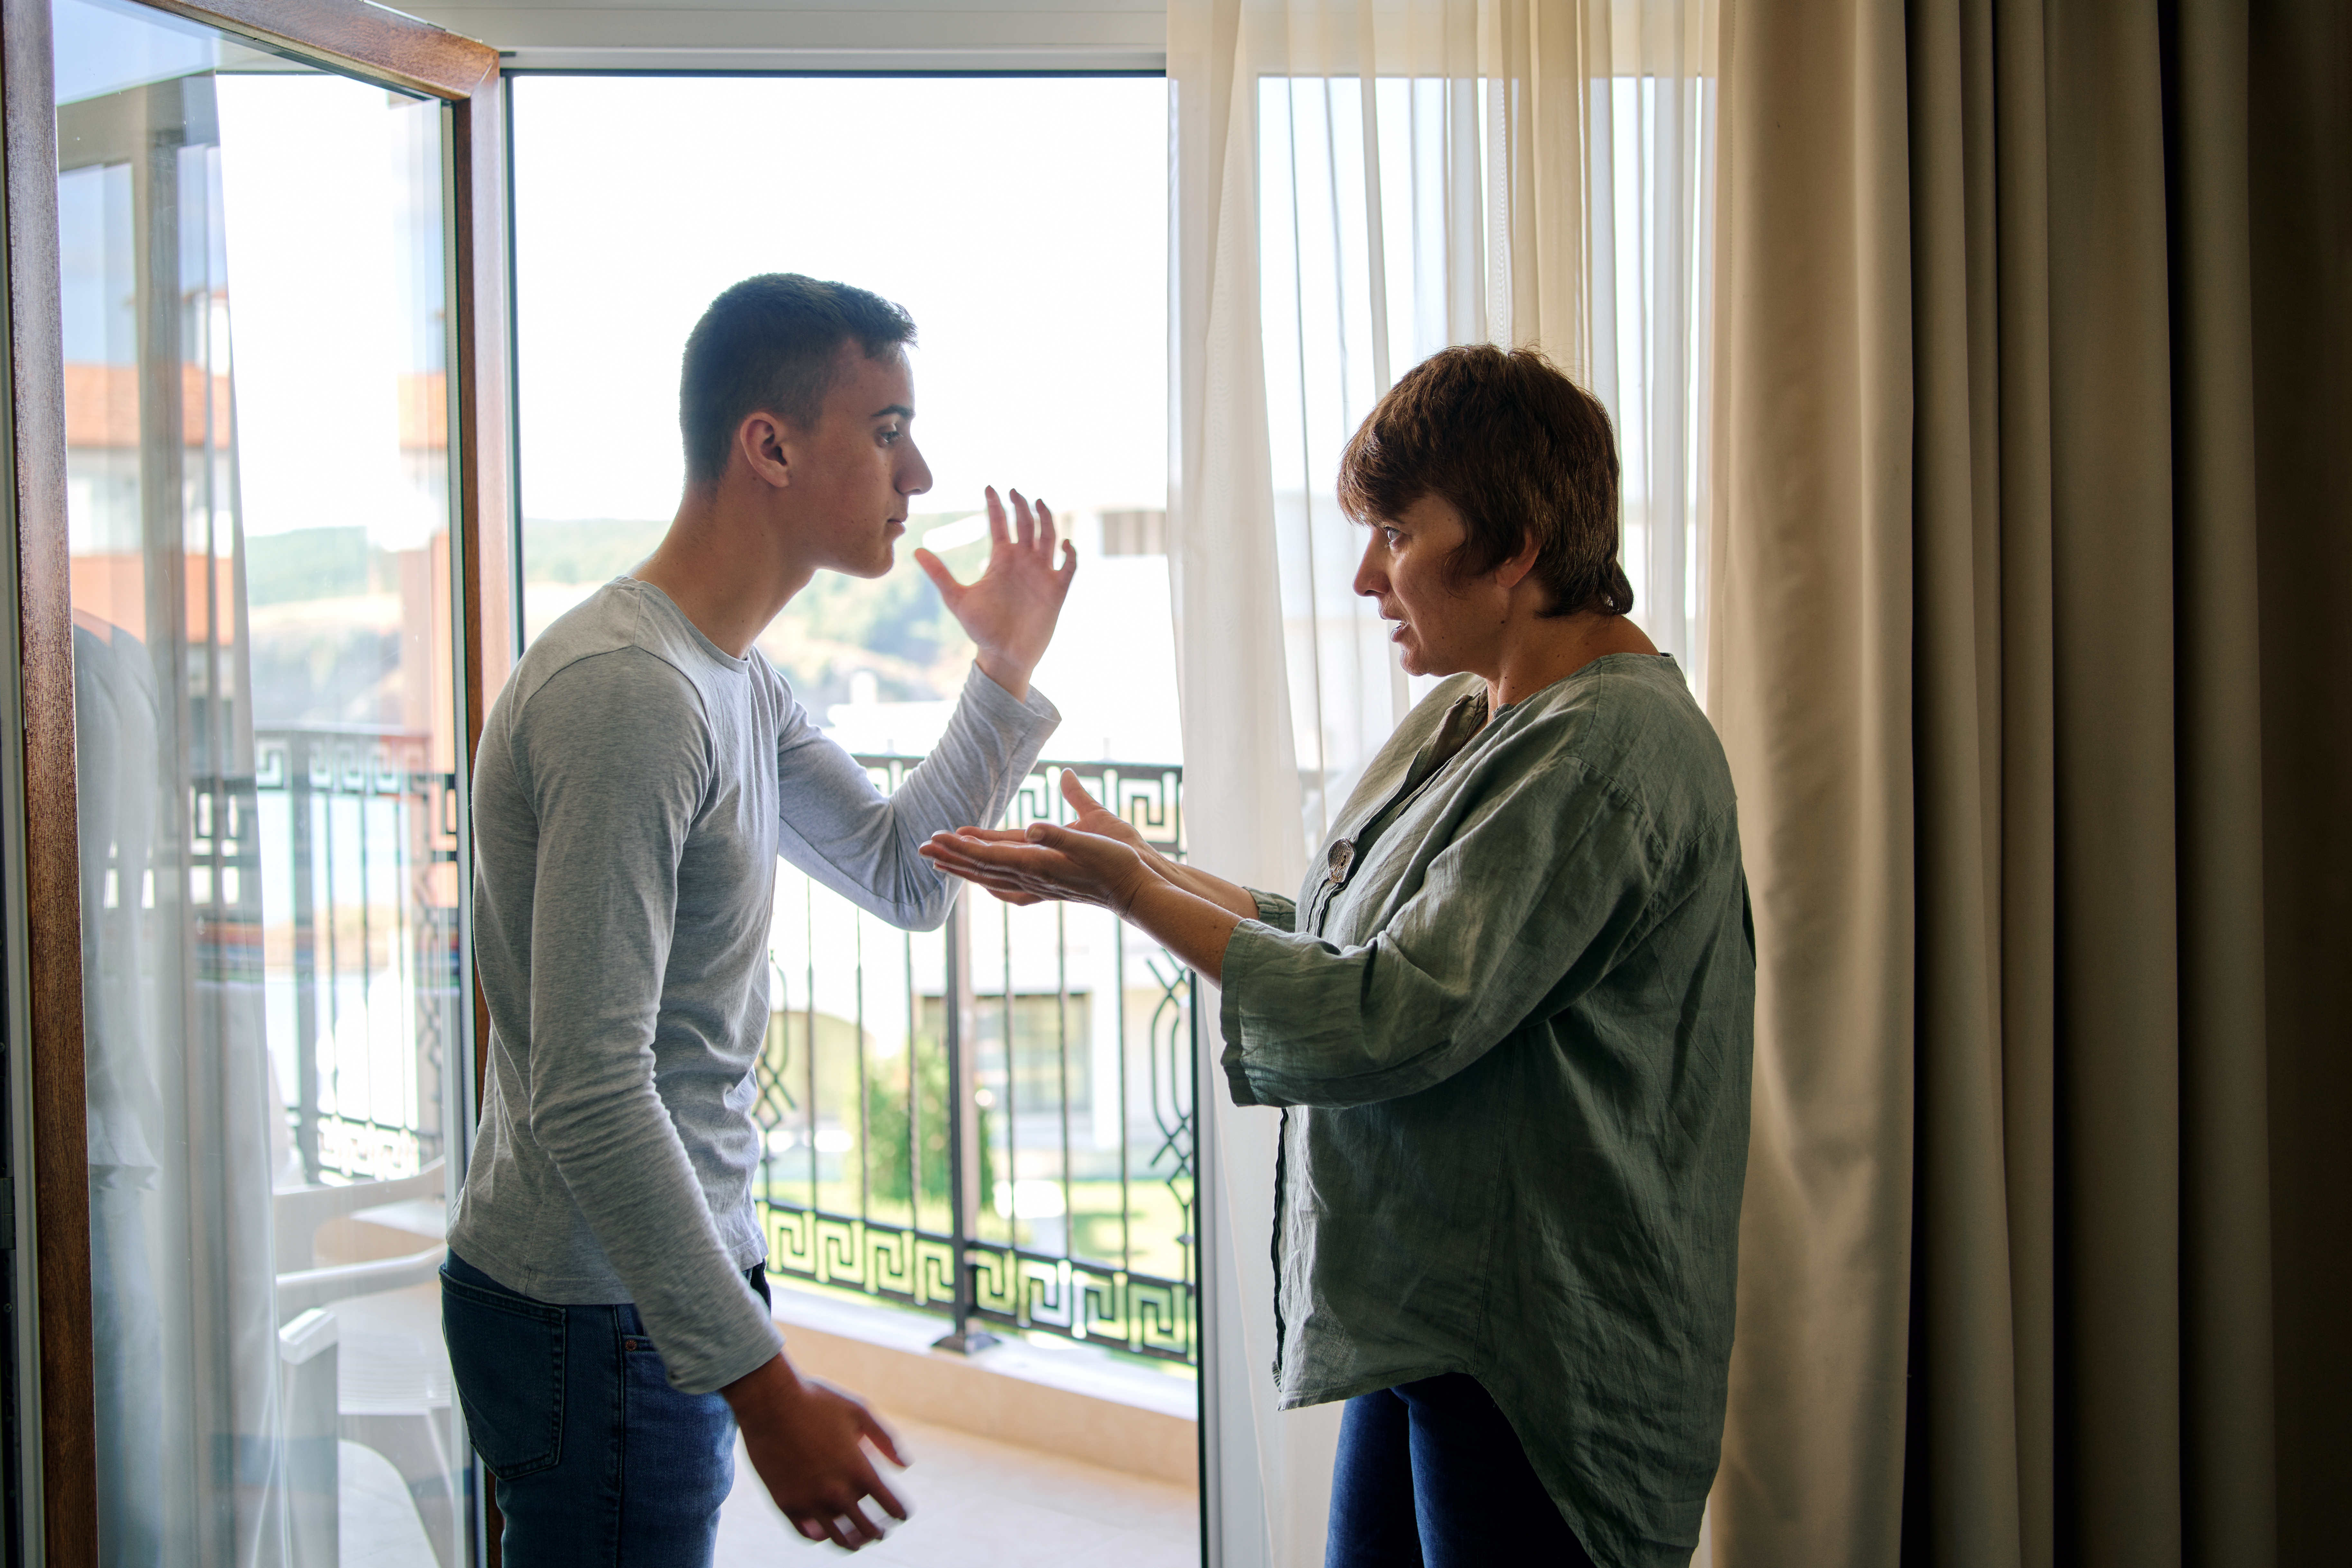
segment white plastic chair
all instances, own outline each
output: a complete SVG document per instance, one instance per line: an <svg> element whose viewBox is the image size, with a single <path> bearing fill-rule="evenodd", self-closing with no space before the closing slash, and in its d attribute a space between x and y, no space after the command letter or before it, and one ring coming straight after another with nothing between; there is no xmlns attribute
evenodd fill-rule
<svg viewBox="0 0 2352 1568"><path fill-rule="evenodd" d="M435 1278L447 1252L444 1242L403 1257L316 1268L315 1234L323 1224L366 1209L446 1193L445 1163L436 1161L414 1176L336 1186L303 1186L276 1193L277 1300L296 1494L295 1568L336 1568L341 1548L334 1508L340 1480L336 1440L362 1443L390 1460L407 1487L443 1568L458 1568L450 1557L457 1507L450 1486L460 1458L446 1451L452 1394L447 1369L414 1336L345 1331L330 1310L335 1301L420 1285Z"/></svg>

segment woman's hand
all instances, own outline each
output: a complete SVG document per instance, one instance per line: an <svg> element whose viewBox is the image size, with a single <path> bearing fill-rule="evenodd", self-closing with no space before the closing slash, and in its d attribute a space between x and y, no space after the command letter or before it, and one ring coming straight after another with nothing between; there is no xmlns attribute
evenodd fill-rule
<svg viewBox="0 0 2352 1568"><path fill-rule="evenodd" d="M1024 830L963 830L936 834L919 851L944 871L984 888L1003 900L1020 905L1058 900L1095 904L1125 917L1143 887L1160 879L1140 848L1108 835L1048 824L1035 824Z"/></svg>
<svg viewBox="0 0 2352 1568"><path fill-rule="evenodd" d="M1059 788L1074 815L1069 826L1078 831L1110 837L1129 845L1153 862L1161 859L1130 822L1106 806L1087 791L1075 772L1066 768L1060 774Z"/></svg>
<svg viewBox="0 0 2352 1568"><path fill-rule="evenodd" d="M1239 920L1255 918L1256 904L1246 889L1170 861L1154 851L1134 827L1089 795L1066 769L1060 785L1075 815L1072 826L1036 824L1024 830L965 829L935 835L919 851L944 871L982 886L1003 901L1021 905L1058 899L1105 907L1159 939L1176 956L1214 984L1221 980L1224 952Z"/></svg>
<svg viewBox="0 0 2352 1568"><path fill-rule="evenodd" d="M1035 846L1029 830L963 828L953 834L940 834L919 850L945 871L983 887L1002 901L1024 907L1051 899L1101 902L1078 892L1048 890L1037 885L1037 877L986 862L971 852L973 846ZM1102 805L1087 792L1074 772L1065 768L1060 773L1059 787L1073 814L1070 828L1078 833L1110 839L1135 851L1150 873L1165 877L1171 864L1159 856L1132 825ZM1032 864L1031 872L1045 862Z"/></svg>
<svg viewBox="0 0 2352 1568"><path fill-rule="evenodd" d="M1088 794L1073 771L1063 770L1059 787L1072 812L1071 830L1108 839L1131 848L1153 878L1243 919L1257 918L1255 899L1246 889L1163 856L1131 824ZM1032 879L1007 868L987 865L969 852L971 845L1032 846L1034 842L1026 831L966 828L954 835L939 835L940 853L924 850L941 868L983 887L1003 902L1026 906L1049 899L1076 896L1041 889ZM960 844L940 843L951 837Z"/></svg>

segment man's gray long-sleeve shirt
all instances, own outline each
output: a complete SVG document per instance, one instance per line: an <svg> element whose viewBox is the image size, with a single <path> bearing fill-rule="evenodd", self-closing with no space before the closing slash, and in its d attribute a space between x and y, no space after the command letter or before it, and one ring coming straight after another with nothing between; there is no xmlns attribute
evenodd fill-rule
<svg viewBox="0 0 2352 1568"><path fill-rule="evenodd" d="M779 1348L776 1330L740 1273L767 1256L751 1197L761 1142L750 1113L770 1012L766 959L777 856L880 917L915 930L943 921L951 888L916 851L935 830L996 820L1059 717L1036 692L1019 701L975 669L938 749L889 799L814 725L763 657L730 658L652 584L620 577L550 626L526 653L487 718L473 777L476 955L492 1023L478 1140L449 1235L454 1251L513 1290L556 1304L635 1303L677 1387L707 1393L758 1368Z"/></svg>

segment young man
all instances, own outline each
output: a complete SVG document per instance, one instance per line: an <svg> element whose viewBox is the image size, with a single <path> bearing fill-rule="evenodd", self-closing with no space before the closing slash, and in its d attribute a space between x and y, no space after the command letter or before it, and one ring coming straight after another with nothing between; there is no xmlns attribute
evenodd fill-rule
<svg viewBox="0 0 2352 1568"><path fill-rule="evenodd" d="M445 1333L473 1442L496 1479L507 1565L709 1563L738 1426L760 1479L803 1534L855 1550L882 1534L865 1503L905 1518L866 1447L904 1464L889 1436L853 1397L795 1376L765 1305L765 1242L750 1195L761 1140L749 1114L769 1017L766 952L776 855L884 918L915 930L940 924L951 890L916 851L934 830L998 817L1059 715L1027 687L1076 570L1071 548L1056 568L1052 515L1013 493L1012 522L991 489L992 555L983 576L961 586L928 551L916 556L978 648L977 667L937 751L889 800L810 721L752 641L819 569L878 577L929 473L911 437L910 321L893 304L844 285L772 274L738 283L715 300L687 342L680 395L688 486L656 553L549 627L526 653L487 718L475 770L476 951L492 1023L478 1141L455 1219L443 1278Z"/></svg>

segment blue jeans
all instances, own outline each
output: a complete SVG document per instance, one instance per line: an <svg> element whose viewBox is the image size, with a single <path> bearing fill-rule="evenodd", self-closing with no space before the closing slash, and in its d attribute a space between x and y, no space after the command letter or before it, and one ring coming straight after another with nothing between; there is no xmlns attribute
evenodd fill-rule
<svg viewBox="0 0 2352 1568"><path fill-rule="evenodd" d="M1516 1568L1591 1568L1591 1563L1543 1487L1506 1417L1475 1378L1456 1373L1410 1383L1351 1399L1345 1405L1333 1482L1325 1568L1465 1568L1507 1563Z"/></svg>
<svg viewBox="0 0 2352 1568"><path fill-rule="evenodd" d="M633 1304L568 1306L541 1302L508 1289L451 1252L441 1271L445 1339L472 1445L495 1479L505 1568L592 1564L608 1568L704 1568L712 1559L719 1508L732 1488L734 1422L723 1396L677 1392ZM746 1278L765 1299L764 1269L755 1267Z"/></svg>

